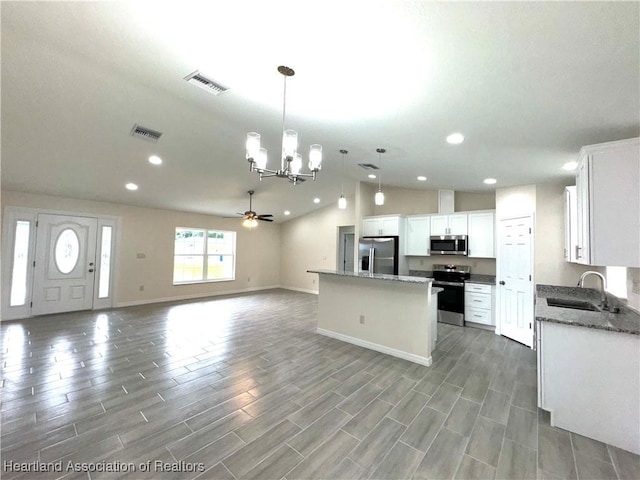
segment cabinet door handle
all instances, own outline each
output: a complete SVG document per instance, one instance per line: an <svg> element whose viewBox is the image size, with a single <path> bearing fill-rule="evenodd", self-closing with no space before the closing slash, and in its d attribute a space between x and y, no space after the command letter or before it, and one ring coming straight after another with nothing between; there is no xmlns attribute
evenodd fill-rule
<svg viewBox="0 0 640 480"><path fill-rule="evenodd" d="M505 281L500 281L499 284L501 285L505 285Z"/></svg>
<svg viewBox="0 0 640 480"><path fill-rule="evenodd" d="M581 254L580 256L579 252L581 249L582 248L577 245L575 247L575 252L577 260L579 258L581 258Z"/></svg>

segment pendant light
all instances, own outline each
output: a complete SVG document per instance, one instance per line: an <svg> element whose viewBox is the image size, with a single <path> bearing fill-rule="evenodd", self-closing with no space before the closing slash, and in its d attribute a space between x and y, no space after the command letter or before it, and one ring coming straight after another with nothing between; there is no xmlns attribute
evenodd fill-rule
<svg viewBox="0 0 640 480"><path fill-rule="evenodd" d="M346 150L341 148L340 152L342 155L342 174L341 193L338 202L338 208L344 210L347 206L347 202L345 197L344 196L343 184L344 180L344 156L349 152Z"/></svg>
<svg viewBox="0 0 640 480"><path fill-rule="evenodd" d="M375 149L379 156L380 173L378 175L379 182L378 191L375 195L374 199L375 205L380 206L384 205L385 199L384 194L381 189L381 180L382 158L382 154L386 152L386 150L382 148Z"/></svg>

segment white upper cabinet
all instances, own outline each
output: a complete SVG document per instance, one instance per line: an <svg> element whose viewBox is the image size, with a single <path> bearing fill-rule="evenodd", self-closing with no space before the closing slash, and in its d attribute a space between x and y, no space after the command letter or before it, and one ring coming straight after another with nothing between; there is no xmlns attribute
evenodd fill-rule
<svg viewBox="0 0 640 480"><path fill-rule="evenodd" d="M407 216L406 223L405 248L405 255L426 256L430 255L430 225L431 217L426 215Z"/></svg>
<svg viewBox="0 0 640 480"><path fill-rule="evenodd" d="M495 258L495 212L484 212L480 213L468 213L468 256L482 258Z"/></svg>
<svg viewBox="0 0 640 480"><path fill-rule="evenodd" d="M468 231L467 222L467 214L452 214L448 215L435 215L431 216L431 235L467 235Z"/></svg>
<svg viewBox="0 0 640 480"><path fill-rule="evenodd" d="M403 224L404 217L397 215L390 216L376 216L363 218L362 236L399 236L403 230L404 222Z"/></svg>
<svg viewBox="0 0 640 480"><path fill-rule="evenodd" d="M640 267L640 138L583 147L580 152L578 168L576 174L577 212L577 262L597 266L615 266Z"/></svg>

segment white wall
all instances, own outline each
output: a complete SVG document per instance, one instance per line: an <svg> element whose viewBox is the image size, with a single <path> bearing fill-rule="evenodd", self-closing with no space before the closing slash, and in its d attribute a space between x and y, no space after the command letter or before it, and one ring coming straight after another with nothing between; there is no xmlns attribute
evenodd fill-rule
<svg viewBox="0 0 640 480"><path fill-rule="evenodd" d="M15 206L69 212L117 216L121 218L120 249L115 272L115 305L132 304L222 294L278 286L280 278L280 226L263 222L255 229L249 230L241 226L239 220L189 213L49 196L2 190L2 207ZM232 281L173 286L173 247L175 228L180 226L237 231L236 279ZM144 253L146 258L136 259L137 253ZM140 286L144 286L144 291L140 291Z"/></svg>
<svg viewBox="0 0 640 480"><path fill-rule="evenodd" d="M347 197L347 209L339 210L336 203L289 221L281 225L281 238L280 283L283 287L301 291L318 292L318 275L307 273L308 269L336 269L338 250L338 230L340 226L355 226L355 202L353 197Z"/></svg>
<svg viewBox="0 0 640 480"><path fill-rule="evenodd" d="M536 211L536 185L526 185L522 186L496 189L496 220L510 217L529 214Z"/></svg>

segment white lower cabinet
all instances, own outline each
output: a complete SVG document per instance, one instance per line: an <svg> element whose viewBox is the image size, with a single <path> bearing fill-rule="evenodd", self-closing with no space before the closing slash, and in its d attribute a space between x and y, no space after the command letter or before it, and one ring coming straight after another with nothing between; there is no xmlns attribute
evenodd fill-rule
<svg viewBox="0 0 640 480"><path fill-rule="evenodd" d="M550 412L550 425L573 432L640 455L640 364L640 336L578 326L537 321L538 385L538 406Z"/></svg>
<svg viewBox="0 0 640 480"><path fill-rule="evenodd" d="M495 325L494 316L494 286L488 284L470 283L465 283L465 321L470 322L493 326Z"/></svg>

